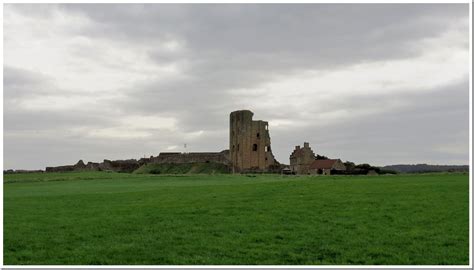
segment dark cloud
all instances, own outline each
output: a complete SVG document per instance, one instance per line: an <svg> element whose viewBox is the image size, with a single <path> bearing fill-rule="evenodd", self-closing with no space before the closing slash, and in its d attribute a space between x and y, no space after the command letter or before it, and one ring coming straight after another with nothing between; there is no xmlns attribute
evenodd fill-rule
<svg viewBox="0 0 474 270"><path fill-rule="evenodd" d="M467 163L469 156L468 148L469 144L469 82L467 78L465 81L444 87L435 89L428 94L415 91L410 91L360 97L357 102L346 100L332 104L333 108L343 108L349 111L354 111L359 107L369 107L381 102L388 100L401 105L379 113L357 118L343 119L335 123L328 121L324 123L322 128L318 126L297 128L290 130L282 130L278 129L272 132L274 151L280 156L285 157L284 162L290 162L285 158L295 145L301 145L305 141L309 141L316 152L330 156L361 163L368 162L379 165L403 163L420 163L424 162L440 164L446 164Z"/></svg>
<svg viewBox="0 0 474 270"><path fill-rule="evenodd" d="M227 147L228 116L231 111L244 108L254 110L256 118L273 121L287 121L293 125L271 126L273 148L279 160L286 163L293 146L309 140L318 152L359 162L369 162L380 165L405 161L452 163L468 161L468 154L458 149L468 145L468 83L464 80L448 81L439 86L421 87L408 85L388 91L370 91L359 87L350 92L333 90L330 85L322 85L313 90L292 88L286 94L268 88L268 84L290 78L305 78L307 71L318 71L315 76L350 69L355 66L409 60L405 65L434 51L448 58L452 53L468 51L469 9L468 4L301 4L297 5L261 4L244 5L240 4L109 4L21 5L6 4L5 54L9 56L4 64L4 99L5 167L39 168L43 166L75 162L78 158L91 159L139 157L143 154L153 154L188 143L191 151L218 151ZM29 47L17 48L9 43L38 46L59 59L55 68L37 70L23 64L21 56ZM161 123L126 123L127 118L152 117L173 122L173 128L160 128ZM8 19L16 16L26 18L24 25ZM41 67L49 62L39 58L30 61ZM123 74L123 83L115 83L113 74ZM87 75L95 72L103 74L87 82ZM130 135L122 137L112 135L128 131ZM368 72L380 72L374 64ZM301 106L308 100L315 101L309 106ZM58 107L63 100L69 105ZM35 33L28 32L34 25ZM176 70L167 73L160 70Z"/></svg>

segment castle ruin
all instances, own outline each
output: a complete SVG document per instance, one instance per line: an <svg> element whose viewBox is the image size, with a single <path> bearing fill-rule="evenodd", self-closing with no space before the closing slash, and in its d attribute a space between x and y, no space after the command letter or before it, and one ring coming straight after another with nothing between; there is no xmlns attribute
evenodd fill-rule
<svg viewBox="0 0 474 270"><path fill-rule="evenodd" d="M122 160L105 160L100 163L88 162L86 165L81 159L76 165L70 165L54 167L47 167L45 172L90 171L99 171L132 172L143 166L150 164L184 164L213 163L225 165L227 172L238 173L283 173L283 168L288 172L295 174L329 174L334 171L335 172L345 170L344 164L339 160L317 160L313 150L309 147L309 143L305 142L303 147L297 146L290 157L290 166L288 167L278 162L273 155L271 145L268 122L260 120L253 120L253 113L249 110L238 110L230 113L229 124L229 149L218 152L194 152L190 153L172 152L161 152L157 157L142 158L138 160L134 159Z"/></svg>
<svg viewBox="0 0 474 270"><path fill-rule="evenodd" d="M232 168L232 172L265 172L272 171L280 165L275 159L271 150L271 145L268 127L268 122L260 120L253 120L253 113L249 110L238 110L240 111L235 111L230 114L230 145L229 143L230 160Z"/></svg>

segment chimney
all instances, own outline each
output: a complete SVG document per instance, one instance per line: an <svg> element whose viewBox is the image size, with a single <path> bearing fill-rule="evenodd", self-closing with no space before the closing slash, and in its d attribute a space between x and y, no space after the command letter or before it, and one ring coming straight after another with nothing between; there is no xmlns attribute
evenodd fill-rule
<svg viewBox="0 0 474 270"><path fill-rule="evenodd" d="M299 144L297 147L296 145L296 150L299 150L300 148Z"/></svg>
<svg viewBox="0 0 474 270"><path fill-rule="evenodd" d="M309 148L309 143L308 142L304 142L304 148Z"/></svg>

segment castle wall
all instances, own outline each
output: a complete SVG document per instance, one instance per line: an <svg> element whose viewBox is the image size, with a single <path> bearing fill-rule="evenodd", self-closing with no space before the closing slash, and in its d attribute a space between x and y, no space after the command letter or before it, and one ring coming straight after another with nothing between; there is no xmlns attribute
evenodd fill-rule
<svg viewBox="0 0 474 270"><path fill-rule="evenodd" d="M109 160L105 160L101 163L88 162L86 165L81 159L80 161L74 165L69 165L53 167L46 167L46 172L60 172L83 171L105 171L128 172L132 172L142 165L141 163L134 159L130 159L128 160L117 160L113 161Z"/></svg>
<svg viewBox="0 0 474 270"><path fill-rule="evenodd" d="M230 139L229 144L230 158L232 165L233 172L254 171L268 171L270 167L277 164L271 151L271 143L268 128L268 122L264 121L256 121L252 120L253 116L252 112L248 110L243 110L239 111L235 111L230 114Z"/></svg>
<svg viewBox="0 0 474 270"><path fill-rule="evenodd" d="M46 167L45 171L48 172L64 172L75 171L76 169L75 165L63 165L65 166L50 167Z"/></svg>
<svg viewBox="0 0 474 270"><path fill-rule="evenodd" d="M113 161L109 160L105 160L101 163L98 166L99 169L104 171L108 171L123 172L130 173L139 168L140 166L139 162L137 160L133 159L128 159L130 160L115 160Z"/></svg>
<svg viewBox="0 0 474 270"><path fill-rule="evenodd" d="M229 152L226 150L219 152L202 152L180 153L173 152L171 153L160 153L159 156L150 159L150 163L179 163L177 164L184 163L207 163L211 162L229 165L230 161L229 160Z"/></svg>
<svg viewBox="0 0 474 270"><path fill-rule="evenodd" d="M46 172L60 172L83 171L110 171L131 173L142 165L150 163L175 163L179 164L186 163L203 163L210 162L230 165L229 156L229 150L225 150L220 152L208 152L186 153L170 152L160 153L158 157L142 158L137 161L136 159L122 160L108 160L106 159L100 163L89 162L86 164L81 160L74 165L70 165L53 167L46 167Z"/></svg>

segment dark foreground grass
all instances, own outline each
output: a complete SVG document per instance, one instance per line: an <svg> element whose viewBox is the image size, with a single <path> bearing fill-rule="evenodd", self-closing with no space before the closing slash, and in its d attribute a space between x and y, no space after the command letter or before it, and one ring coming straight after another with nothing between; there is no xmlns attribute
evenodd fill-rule
<svg viewBox="0 0 474 270"><path fill-rule="evenodd" d="M4 263L8 265L21 264L169 264L226 264L291 264L387 264L394 265L417 264L469 264L468 174L451 174L376 176L287 177L275 175L262 175L254 177L223 175L158 176L109 173L51 173L45 174L5 175L4 194Z"/></svg>

